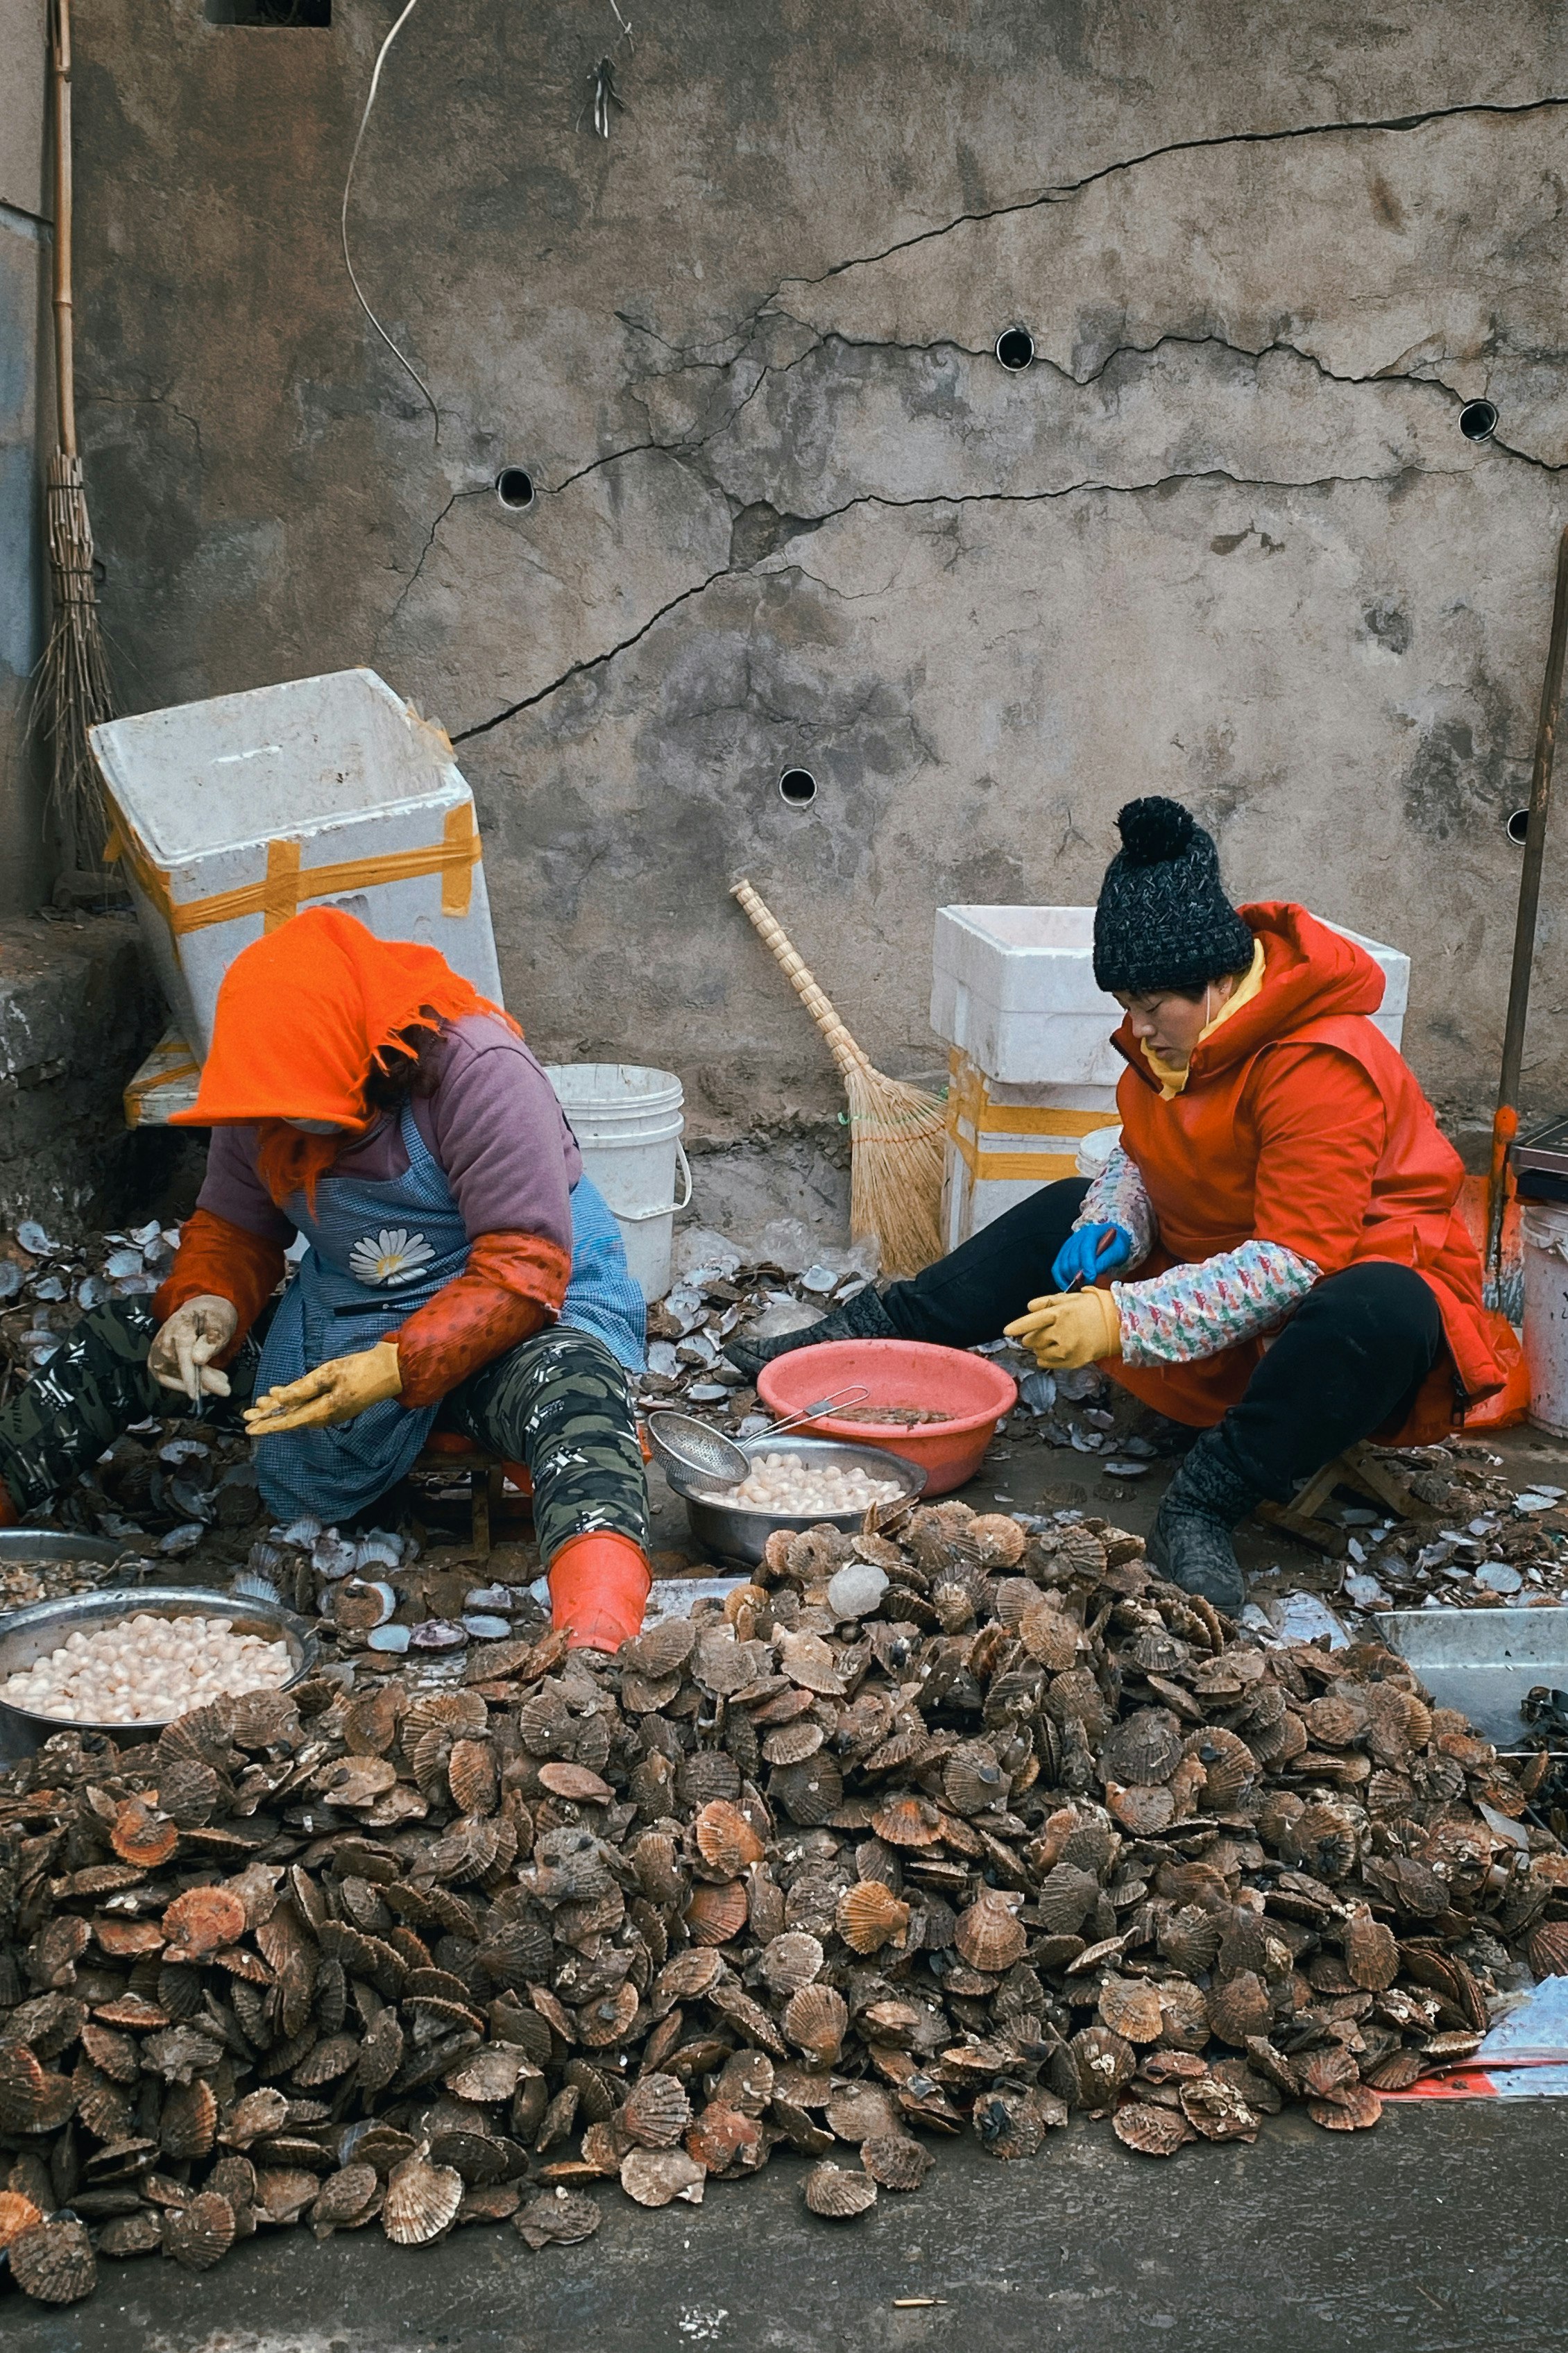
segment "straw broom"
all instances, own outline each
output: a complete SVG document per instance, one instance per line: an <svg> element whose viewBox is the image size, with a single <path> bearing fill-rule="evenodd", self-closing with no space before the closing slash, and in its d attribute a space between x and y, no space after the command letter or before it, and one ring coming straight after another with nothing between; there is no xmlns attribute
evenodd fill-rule
<svg viewBox="0 0 1568 2353"><path fill-rule="evenodd" d="M889 1078L875 1069L850 1035L780 925L748 881L741 880L731 890L812 1015L837 1064L847 1094L852 1157L851 1237L876 1240L884 1272L911 1276L942 1254L939 1220L943 1160L944 1107L940 1098L920 1088Z"/></svg>
<svg viewBox="0 0 1568 2353"><path fill-rule="evenodd" d="M47 466L46 501L52 609L49 637L35 679L34 723L48 742L51 763L50 805L73 866L96 870L103 860L104 817L101 787L89 744L89 729L113 715L114 704L96 596L93 542L76 434L72 299L72 199L69 0L51 0L51 31L54 151L54 313L59 443Z"/></svg>

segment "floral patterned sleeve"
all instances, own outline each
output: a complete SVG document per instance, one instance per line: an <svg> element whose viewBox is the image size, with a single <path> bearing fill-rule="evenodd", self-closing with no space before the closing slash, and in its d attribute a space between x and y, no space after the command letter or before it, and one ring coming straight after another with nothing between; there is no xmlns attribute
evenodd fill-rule
<svg viewBox="0 0 1568 2353"><path fill-rule="evenodd" d="M1313 1287L1322 1271L1313 1262L1281 1244L1250 1239L1237 1249L1195 1263L1177 1265L1143 1282L1111 1285L1121 1322L1121 1358L1131 1366L1184 1362L1205 1358L1272 1328Z"/></svg>
<svg viewBox="0 0 1568 2353"><path fill-rule="evenodd" d="M1138 1167L1120 1145L1113 1149L1100 1174L1092 1179L1074 1227L1111 1222L1121 1227L1132 1240L1132 1253L1128 1264L1138 1265L1148 1256L1158 1235L1155 1218Z"/></svg>

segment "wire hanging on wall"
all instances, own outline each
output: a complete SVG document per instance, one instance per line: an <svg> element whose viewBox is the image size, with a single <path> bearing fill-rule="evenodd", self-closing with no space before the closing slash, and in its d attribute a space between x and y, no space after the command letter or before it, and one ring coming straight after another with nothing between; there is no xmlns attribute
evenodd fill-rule
<svg viewBox="0 0 1568 2353"><path fill-rule="evenodd" d="M606 53L586 74L588 95L577 117L575 128L580 128L584 115L590 115L595 134L608 141L614 112L629 112L616 86L614 58ZM608 0L628 50L634 47L632 27L616 0Z"/></svg>
<svg viewBox="0 0 1568 2353"><path fill-rule="evenodd" d="M384 61L403 27L417 5L419 0L407 0L387 34L378 52L346 175L341 208L341 236L345 268L357 300L372 327L419 389L430 409L435 424L435 440L439 441L439 411L428 386L381 323L366 300L353 267L349 245L348 207L355 169L376 97Z"/></svg>

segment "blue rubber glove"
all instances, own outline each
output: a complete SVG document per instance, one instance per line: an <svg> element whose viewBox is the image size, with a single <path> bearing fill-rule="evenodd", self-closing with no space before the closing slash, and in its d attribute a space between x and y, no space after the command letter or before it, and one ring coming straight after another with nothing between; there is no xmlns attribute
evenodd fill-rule
<svg viewBox="0 0 1568 2353"><path fill-rule="evenodd" d="M1129 1262L1132 1252L1132 1238L1121 1227L1111 1222L1078 1227L1069 1236L1052 1265L1051 1279L1057 1292L1063 1292L1079 1276L1087 1284Z"/></svg>

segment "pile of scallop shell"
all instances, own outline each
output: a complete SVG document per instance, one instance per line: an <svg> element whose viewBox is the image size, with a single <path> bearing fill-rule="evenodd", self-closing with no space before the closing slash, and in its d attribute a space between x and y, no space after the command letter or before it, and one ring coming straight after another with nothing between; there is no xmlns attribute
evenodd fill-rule
<svg viewBox="0 0 1568 2353"><path fill-rule="evenodd" d="M12 2279L29 2295L63 2303L89 2292L100 2260L156 2251L199 2270L258 2230L379 2228L398 2245L507 2221L531 2249L587 2237L607 2185L652 2208L800 2151L810 2211L843 2220L920 2185L942 2137L970 2133L997 2159L1030 2157L1075 2108L1105 2118L1131 2150L1167 2157L1186 2141L1247 2139L1288 2099L1331 2132L1374 2125L1384 2094L1474 2052L1496 1992L1568 1967L1568 1854L1531 1820L1525 1784L1383 1649L1263 1648L1149 1571L1138 1538L1071 1516L1039 1532L952 1503L889 1514L853 1540L827 1529L775 1536L754 1584L649 1630L613 1661L543 1638L473 1645L463 1685L423 1693L389 1673L203 1707L133 1751L67 1731L0 1782L0 2233Z"/></svg>

